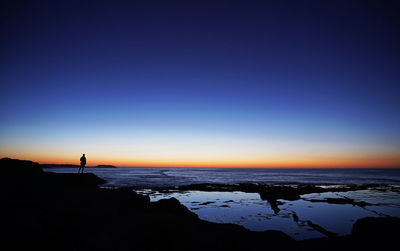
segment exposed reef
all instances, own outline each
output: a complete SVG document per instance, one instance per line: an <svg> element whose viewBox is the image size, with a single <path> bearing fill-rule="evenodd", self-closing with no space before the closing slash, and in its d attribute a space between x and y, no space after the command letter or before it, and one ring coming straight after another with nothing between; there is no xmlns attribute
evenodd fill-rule
<svg viewBox="0 0 400 251"><path fill-rule="evenodd" d="M333 233L318 225L313 223L312 221L307 221L307 224L314 229L319 232L327 236L328 237L335 237L338 235L335 233Z"/></svg>
<svg viewBox="0 0 400 251"><path fill-rule="evenodd" d="M304 199L304 200L312 202L325 202L331 204L350 204L354 206L364 207L372 204L362 201L356 201L352 199L348 198L328 198L324 199Z"/></svg>
<svg viewBox="0 0 400 251"><path fill-rule="evenodd" d="M328 186L306 185L270 185L258 183L221 184L214 184L205 183L201 184L196 184L171 187L156 189L161 192L176 191L186 191L190 190L205 191L236 191L258 193L262 200L267 200L274 212L279 213L279 206L283 204L278 199L292 201L300 199L302 195L314 193L335 192L343 192L361 190L377 187L379 185L342 185ZM346 198L330 198L323 200L308 200L312 202L323 202L341 204L351 204L359 206L365 206L370 204L363 202L359 202Z"/></svg>

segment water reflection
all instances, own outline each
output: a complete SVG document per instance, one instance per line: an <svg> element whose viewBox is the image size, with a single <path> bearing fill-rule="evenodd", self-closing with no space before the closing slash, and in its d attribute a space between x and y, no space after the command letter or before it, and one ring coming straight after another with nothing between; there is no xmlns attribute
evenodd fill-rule
<svg viewBox="0 0 400 251"><path fill-rule="evenodd" d="M386 191L380 191L376 189L361 190L357 191L313 194L303 195L300 200L293 201L279 200L283 204L279 206L281 210L276 215L267 201L261 200L259 194L255 193L233 192L215 192L193 191L163 193L155 192L148 189L137 191L140 193L149 195L152 201L156 201L160 199L174 197L178 200L190 210L196 213L201 219L213 222L222 223L231 223L241 225L253 231L280 230L288 234L296 239L302 239L322 237L325 236L307 223L309 221L322 227L328 231L340 235L345 235L351 233L352 226L356 220L364 217L391 216L400 217L400 197L398 192ZM326 202L314 202L308 201L313 199L323 200L329 198L347 198L359 201L364 201L372 205L362 207L349 204L330 204Z"/></svg>

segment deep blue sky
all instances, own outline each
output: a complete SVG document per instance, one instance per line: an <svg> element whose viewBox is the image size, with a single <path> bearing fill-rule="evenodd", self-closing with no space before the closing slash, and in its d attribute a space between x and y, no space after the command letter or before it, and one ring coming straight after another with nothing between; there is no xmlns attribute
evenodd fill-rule
<svg viewBox="0 0 400 251"><path fill-rule="evenodd" d="M298 158L302 161L324 158L347 158L351 155L363 160L385 158L400 160L400 144L400 33L399 4L389 1L186 1L179 2L121 1L10 1L2 5L0 31L0 92L0 154L5 155L35 158L39 160L73 159L82 152L88 152L97 161L122 159L133 163L150 160L166 163L181 158L190 163L205 161L214 162L237 158L238 164L250 160L267 163L276 158Z"/></svg>

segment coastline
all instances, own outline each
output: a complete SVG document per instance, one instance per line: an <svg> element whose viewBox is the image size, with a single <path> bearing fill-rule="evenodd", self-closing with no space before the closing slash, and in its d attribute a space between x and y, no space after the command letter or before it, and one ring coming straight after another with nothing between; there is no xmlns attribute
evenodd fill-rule
<svg viewBox="0 0 400 251"><path fill-rule="evenodd" d="M43 172L39 164L33 162L2 159L1 164L5 179L2 190L5 199L6 211L3 217L6 241L4 245L9 250L29 249L86 250L90 249L115 250L127 250L131 249L146 250L164 250L168 248L178 250L202 250L206 249L217 250L257 250L261 247L276 248L283 250L316 250L320 249L331 250L379 250L384 246L387 251L396 247L396 233L400 225L400 219L392 217L364 218L354 223L352 234L341 237L334 236L297 241L281 231L271 231L255 232L234 224L221 224L204 221L173 198L152 202L148 195L141 195L128 188L105 189L98 187L105 181L91 173L80 175ZM268 201L277 201L281 198L293 199L304 193L323 191L318 187L296 188L276 187L268 192L255 185L242 184L240 189L250 192L258 191ZM221 185L210 188L208 183L179 188L192 190L197 186L197 189L232 190L234 185ZM352 200L330 202L345 203L360 203ZM361 187L352 187L344 189L357 189Z"/></svg>
<svg viewBox="0 0 400 251"><path fill-rule="evenodd" d="M252 231L280 230L297 240L303 240L313 238L351 235L353 224L359 219L367 217L399 217L400 197L399 186L371 184L367 185L331 185L327 186L313 185L271 185L252 183L242 183L240 184L198 184L164 188L135 190L141 194L149 195L153 202L164 198L176 198L191 211L196 213L202 219L214 222L225 223L232 223L241 225Z"/></svg>
<svg viewBox="0 0 400 251"><path fill-rule="evenodd" d="M40 164L40 167L43 168L74 168L78 168L81 166L74 164ZM85 170L87 168L117 168L116 166L110 165L98 165L96 166L85 166Z"/></svg>

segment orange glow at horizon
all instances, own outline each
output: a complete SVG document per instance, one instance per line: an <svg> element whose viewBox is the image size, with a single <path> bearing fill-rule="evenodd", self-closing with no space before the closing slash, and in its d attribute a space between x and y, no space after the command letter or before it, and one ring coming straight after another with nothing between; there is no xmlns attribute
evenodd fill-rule
<svg viewBox="0 0 400 251"><path fill-rule="evenodd" d="M308 156L298 156L290 158L278 158L260 159L261 158L250 159L218 160L214 159L206 160L196 160L185 158L179 160L164 158L166 159L155 159L143 158L139 159L119 158L109 158L102 156L86 154L88 161L87 166L106 165L113 165L119 167L182 167L205 168L295 168L371 168L375 167L390 168L400 168L400 156L391 155L387 156L316 156L312 157ZM79 156L48 156L18 155L1 156L6 157L30 160L44 164L79 164Z"/></svg>
<svg viewBox="0 0 400 251"><path fill-rule="evenodd" d="M108 140L106 145L99 140L76 145L71 142L54 142L38 144L35 140L31 144L0 146L0 156L14 158L30 160L44 164L78 164L82 153L86 153L88 166L105 165L112 165L122 167L209 167L234 168L286 168L297 167L301 168L332 167L342 168L351 167L400 167L400 148L382 145L352 144L321 142L298 142L243 140L235 140L223 138L219 139L208 139L204 137L191 141L180 140L170 141L159 137L155 140L139 141L127 140Z"/></svg>

